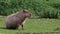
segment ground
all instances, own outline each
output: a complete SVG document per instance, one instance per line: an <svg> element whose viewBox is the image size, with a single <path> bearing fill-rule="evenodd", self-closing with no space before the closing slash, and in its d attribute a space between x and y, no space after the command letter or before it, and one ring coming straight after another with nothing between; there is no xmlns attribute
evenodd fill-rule
<svg viewBox="0 0 60 34"><path fill-rule="evenodd" d="M26 19L26 23L24 25L24 30L20 29L16 30L12 30L4 29L5 27L5 17L2 17L1 15L0 20L0 34L15 34L23 32L23 33L26 32L32 33L36 32L34 33L41 32L60 32L60 19L43 19L45 18L41 19Z"/></svg>

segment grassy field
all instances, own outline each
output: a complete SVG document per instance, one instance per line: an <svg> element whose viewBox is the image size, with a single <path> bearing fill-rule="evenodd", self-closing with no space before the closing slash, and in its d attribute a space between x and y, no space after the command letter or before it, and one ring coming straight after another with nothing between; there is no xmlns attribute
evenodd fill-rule
<svg viewBox="0 0 60 34"><path fill-rule="evenodd" d="M26 23L24 25L24 30L19 29L17 30L12 30L4 29L5 27L5 22L4 21L5 17L0 17L0 34L15 34L19 33L20 34L22 32L28 32L32 33L37 32L35 33L40 32L60 32L60 28L59 30L60 26L60 19L26 19Z"/></svg>

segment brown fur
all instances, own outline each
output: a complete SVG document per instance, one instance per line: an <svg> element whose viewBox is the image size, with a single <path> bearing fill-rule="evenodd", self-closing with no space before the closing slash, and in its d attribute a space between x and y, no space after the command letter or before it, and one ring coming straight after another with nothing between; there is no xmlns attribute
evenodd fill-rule
<svg viewBox="0 0 60 34"><path fill-rule="evenodd" d="M18 29L18 28L20 24L23 30L23 24L24 20L28 17L31 17L31 13L29 12L27 11L29 10L24 10L20 11L16 13L12 14L8 16L7 15L6 22L6 28L9 29Z"/></svg>

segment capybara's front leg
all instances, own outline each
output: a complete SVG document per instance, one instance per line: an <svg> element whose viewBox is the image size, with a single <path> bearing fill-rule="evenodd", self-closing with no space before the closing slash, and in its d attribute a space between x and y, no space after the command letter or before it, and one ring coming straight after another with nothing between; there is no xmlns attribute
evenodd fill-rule
<svg viewBox="0 0 60 34"><path fill-rule="evenodd" d="M21 24L22 30L24 30L23 24L22 26Z"/></svg>

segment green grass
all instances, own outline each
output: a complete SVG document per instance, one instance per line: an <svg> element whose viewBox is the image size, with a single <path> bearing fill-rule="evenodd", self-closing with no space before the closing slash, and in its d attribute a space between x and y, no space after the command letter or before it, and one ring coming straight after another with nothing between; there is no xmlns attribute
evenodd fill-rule
<svg viewBox="0 0 60 34"><path fill-rule="evenodd" d="M60 19L26 19L26 23L24 25L24 30L20 29L16 30L12 30L4 29L2 28L5 27L5 22L4 21L5 17L0 17L0 33L5 34L16 34L22 32L31 32L32 33L37 32L35 33L40 32L60 32L60 29L56 30L56 28L60 28Z"/></svg>

